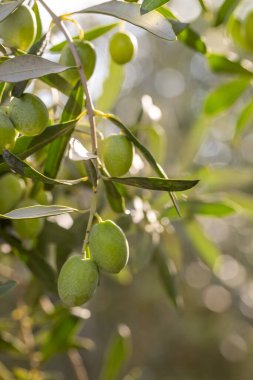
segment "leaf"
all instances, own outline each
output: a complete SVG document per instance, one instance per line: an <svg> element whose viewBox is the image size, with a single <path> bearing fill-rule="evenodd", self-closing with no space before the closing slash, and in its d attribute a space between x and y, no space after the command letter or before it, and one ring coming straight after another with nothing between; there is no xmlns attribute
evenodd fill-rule
<svg viewBox="0 0 253 380"><path fill-rule="evenodd" d="M0 297L4 296L4 295L12 289L17 286L17 282L12 280L11 280L9 281L8 281L4 283L0 283Z"/></svg>
<svg viewBox="0 0 253 380"><path fill-rule="evenodd" d="M106 180L103 181L105 187L106 193L107 198L113 211L118 212L116 213L121 213L125 212L125 202L124 198L121 194L117 185L110 181ZM108 178L108 177L104 170L100 168L101 173Z"/></svg>
<svg viewBox="0 0 253 380"><path fill-rule="evenodd" d="M87 150L79 140L75 138L71 138L70 141L69 146L69 150L68 155L70 160L75 161L83 161L92 159L96 159L97 156Z"/></svg>
<svg viewBox="0 0 253 380"><path fill-rule="evenodd" d="M234 203L230 202L222 201L216 201L210 202L198 200L187 200L187 202L180 202L180 208L182 212L182 216L190 216L198 214L199 215L215 217L225 217L234 213L237 212L238 207ZM162 217L175 218L174 211L171 207L162 211L161 216Z"/></svg>
<svg viewBox="0 0 253 380"><path fill-rule="evenodd" d="M246 69L241 65L240 61L233 61L222 55L216 54L209 54L208 57L208 62L210 67L212 71L219 73L237 74L242 75L248 75L253 76L253 72L250 71Z"/></svg>
<svg viewBox="0 0 253 380"><path fill-rule="evenodd" d="M35 1L32 10L33 8L34 13L35 13L37 29L36 36L34 41L35 43L41 39L42 35L42 23L39 8L37 2Z"/></svg>
<svg viewBox="0 0 253 380"><path fill-rule="evenodd" d="M175 281L176 269L172 267L172 263L170 259L167 258L164 252L162 252L161 248L157 248L154 253L154 261L156 265L163 285L168 295L172 302L175 307L178 307L177 292Z"/></svg>
<svg viewBox="0 0 253 380"><path fill-rule="evenodd" d="M109 67L109 71L107 76L103 84L103 89L101 94L96 104L97 108L105 112L109 112L113 107L117 99L122 87L125 76L124 74L125 72L123 65L119 65L115 63L111 60Z"/></svg>
<svg viewBox="0 0 253 380"><path fill-rule="evenodd" d="M56 177L63 157L73 131L73 129L68 133L56 140L50 145L44 171L45 175L46 175L52 178ZM81 114L84 104L84 91L82 86L78 82L73 89L66 103L61 116L61 122L65 122L77 117Z"/></svg>
<svg viewBox="0 0 253 380"><path fill-rule="evenodd" d="M108 180L126 185L141 188L153 190L166 191L182 191L187 190L195 186L200 181L196 180L177 180L167 179L156 177L110 177L105 180Z"/></svg>
<svg viewBox="0 0 253 380"><path fill-rule="evenodd" d="M24 177L30 178L36 181L40 181L44 183L51 184L72 185L77 184L86 180L88 179L86 177L77 179L75 180L63 180L50 178L42 174L20 159L18 157L7 150L6 149L3 153L3 157L6 162L11 169L17 173Z"/></svg>
<svg viewBox="0 0 253 380"><path fill-rule="evenodd" d="M27 55L18 56L14 58L8 60L0 64L0 81L10 82L13 83L25 80L41 77L48 74L57 73L64 71L69 68L48 60L38 56L32 55L27 54Z"/></svg>
<svg viewBox="0 0 253 380"><path fill-rule="evenodd" d="M110 24L96 27L84 32L84 40L89 41L96 39L105 34L120 24L118 23L112 23L114 24ZM59 43L58 44L51 47L50 50L53 53L57 53L61 52L63 48L67 43L66 41L63 41ZM73 36L73 40L80 40L80 38L79 36L75 36L74 38Z"/></svg>
<svg viewBox="0 0 253 380"><path fill-rule="evenodd" d="M234 80L227 83L223 84L210 93L207 97L205 101L204 108L205 113L209 115L214 115L220 112L225 110L233 105L237 100L249 86L250 82L250 78L238 78Z"/></svg>
<svg viewBox="0 0 253 380"><path fill-rule="evenodd" d="M140 14L140 5L136 4L132 4L120 1L109 1L74 13L93 13L102 14L115 17L124 20L144 29L149 32L163 39L168 40L175 40L176 36L172 26L167 20L162 17L159 13L155 12L151 14L147 14L142 16Z"/></svg>
<svg viewBox="0 0 253 380"><path fill-rule="evenodd" d="M55 88L61 92L65 95L69 96L72 90L72 87L69 82L66 81L63 77L58 74L50 74L40 78L40 80L47 84L49 86Z"/></svg>
<svg viewBox="0 0 253 380"><path fill-rule="evenodd" d="M239 1L237 0L224 0L217 13L216 16L214 23L215 28L216 27L223 23L225 21L226 21L237 5Z"/></svg>
<svg viewBox="0 0 253 380"><path fill-rule="evenodd" d="M143 0L140 10L141 14L143 15L167 3L169 1L167 0Z"/></svg>
<svg viewBox="0 0 253 380"><path fill-rule="evenodd" d="M2 102L2 98L6 85L6 84L7 83L4 82L0 83L0 104Z"/></svg>
<svg viewBox="0 0 253 380"><path fill-rule="evenodd" d="M213 268L215 264L217 259L220 255L220 252L218 248L205 234L200 224L195 220L191 220L184 224L184 228L189 238L193 245L196 249L198 254L203 261L209 266Z"/></svg>
<svg viewBox="0 0 253 380"><path fill-rule="evenodd" d="M2 21L12 13L18 6L22 4L24 0L19 0L17 1L13 1L5 3L1 3L0 6L0 22Z"/></svg>
<svg viewBox="0 0 253 380"><path fill-rule="evenodd" d="M100 375L99 380L118 380L120 372L123 366L129 358L131 350L131 334L129 328L125 325L119 325L117 330L112 336L107 348L104 359Z"/></svg>
<svg viewBox="0 0 253 380"><path fill-rule="evenodd" d="M78 210L70 207L58 205L36 205L32 206L16 209L9 212L5 214L0 214L0 218L13 220L22 219L33 219L45 217L54 216L62 214L70 213L80 211Z"/></svg>
<svg viewBox="0 0 253 380"><path fill-rule="evenodd" d="M250 101L242 110L237 120L235 129L234 138L235 140L243 131L253 120L253 101Z"/></svg>
<svg viewBox="0 0 253 380"><path fill-rule="evenodd" d="M198 52L202 54L206 54L207 48L205 43L199 35L199 34L189 27L186 27L178 36L178 40L185 44L189 47Z"/></svg>

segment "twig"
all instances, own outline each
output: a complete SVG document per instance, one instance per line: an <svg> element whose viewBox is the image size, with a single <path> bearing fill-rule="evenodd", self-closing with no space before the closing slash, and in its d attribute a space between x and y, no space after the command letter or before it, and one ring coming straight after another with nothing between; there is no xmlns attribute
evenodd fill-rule
<svg viewBox="0 0 253 380"><path fill-rule="evenodd" d="M71 350L68 352L68 356L70 360L76 375L77 380L89 380L89 378L86 370L83 363L82 358L78 351L76 350Z"/></svg>

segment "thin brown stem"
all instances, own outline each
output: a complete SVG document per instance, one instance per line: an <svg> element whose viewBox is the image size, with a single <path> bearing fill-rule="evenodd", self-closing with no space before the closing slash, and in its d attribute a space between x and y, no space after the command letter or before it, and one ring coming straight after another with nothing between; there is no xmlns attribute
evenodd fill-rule
<svg viewBox="0 0 253 380"><path fill-rule="evenodd" d="M79 380L89 380L89 378L86 370L81 356L77 350L71 350L68 352L68 356L70 360L76 375L76 379Z"/></svg>

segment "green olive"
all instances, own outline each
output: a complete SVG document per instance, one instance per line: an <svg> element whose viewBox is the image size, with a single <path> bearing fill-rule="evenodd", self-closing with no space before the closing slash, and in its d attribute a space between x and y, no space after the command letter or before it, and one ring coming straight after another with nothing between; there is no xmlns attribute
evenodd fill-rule
<svg viewBox="0 0 253 380"><path fill-rule="evenodd" d="M10 173L8 173L1 177L0 178L0 214L4 214L10 211L15 208L17 204L21 199L23 195L25 186L23 180L20 179L17 175Z"/></svg>
<svg viewBox="0 0 253 380"><path fill-rule="evenodd" d="M96 62L96 53L94 47L90 42L85 41L75 41L74 44L81 61L87 81L91 77L94 71ZM77 66L71 51L67 44L63 49L61 53L60 60L60 64L67 66ZM80 78L77 68L73 69L70 69L64 72L62 75L66 80L73 84L75 84Z"/></svg>
<svg viewBox="0 0 253 380"><path fill-rule="evenodd" d="M39 235L42 230L44 226L44 219L42 218L28 218L26 219L19 219L13 220L13 225L16 232L20 238L25 239L34 239ZM38 203L32 199L25 199L18 204L16 208L23 208L37 205Z"/></svg>
<svg viewBox="0 0 253 380"><path fill-rule="evenodd" d="M128 172L132 164L134 153L134 149L133 145L129 139L124 135L118 134L114 134L104 139L102 143L102 156L104 164L110 175L115 176L121 176Z"/></svg>
<svg viewBox="0 0 253 380"><path fill-rule="evenodd" d="M93 295L98 284L99 277L98 270L96 264L92 260L88 259L83 259L79 256L72 256L66 261L61 269L58 279L58 292L61 299L66 305L71 306L79 306L87 302Z"/></svg>
<svg viewBox="0 0 253 380"><path fill-rule="evenodd" d="M137 49L137 42L136 38L133 34L124 32L119 32L114 34L110 40L109 46L109 50L113 61L118 64L122 65L127 63L131 61L132 60Z"/></svg>
<svg viewBox="0 0 253 380"><path fill-rule="evenodd" d="M4 149L6 149L11 150L14 146L15 144L16 132L13 124L9 118L6 114L4 110L2 111L1 109L0 114L0 154L2 153Z"/></svg>
<svg viewBox="0 0 253 380"><path fill-rule="evenodd" d="M10 118L14 125L17 130L24 135L30 136L34 136L39 134L43 132L48 125L49 117L48 110L46 106L39 97L29 93L25 93L19 98L13 98L10 104L9 110L9 114Z"/></svg>
<svg viewBox="0 0 253 380"><path fill-rule="evenodd" d="M36 19L35 15L32 9L25 5L20 5L17 9L0 23L0 36L4 41L5 44L12 47L18 48L25 51L28 50L34 41L36 34L37 30Z"/></svg>
<svg viewBox="0 0 253 380"><path fill-rule="evenodd" d="M126 265L128 261L129 255L129 250L128 243L126 237L124 233L119 226L117 226L114 222L110 220L106 220L97 224L93 226L90 233L89 242L89 246L90 254L92 258L103 271L111 273L117 273L121 271Z"/></svg>

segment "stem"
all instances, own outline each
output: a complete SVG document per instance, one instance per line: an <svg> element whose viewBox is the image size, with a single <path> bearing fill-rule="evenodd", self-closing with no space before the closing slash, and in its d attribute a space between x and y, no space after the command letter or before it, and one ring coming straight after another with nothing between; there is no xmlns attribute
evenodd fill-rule
<svg viewBox="0 0 253 380"><path fill-rule="evenodd" d="M97 143L96 130L95 115L94 108L92 100L87 83L87 81L82 65L80 58L74 44L71 36L68 30L65 26L61 19L53 12L43 0L39 0L40 2L50 15L56 26L57 25L64 35L65 36L74 59L78 69L82 85L83 86L86 98L86 105L88 116L91 132L92 152L97 156Z"/></svg>
<svg viewBox="0 0 253 380"><path fill-rule="evenodd" d="M71 36L60 17L57 16L43 0L39 0L43 7L47 10L56 26L61 30L65 37L76 64L84 91L86 98L86 106L89 122L91 134L92 153L97 156L98 147L97 146L97 136L94 107L87 83L87 79L85 75L81 61ZM90 213L85 235L83 247L83 252L85 252L85 249L88 242L90 230L92 225L93 219L96 212L97 198L97 191L98 179L96 185L97 186L93 186L93 197L90 209ZM95 168L98 174L98 163L97 159L94 159Z"/></svg>

